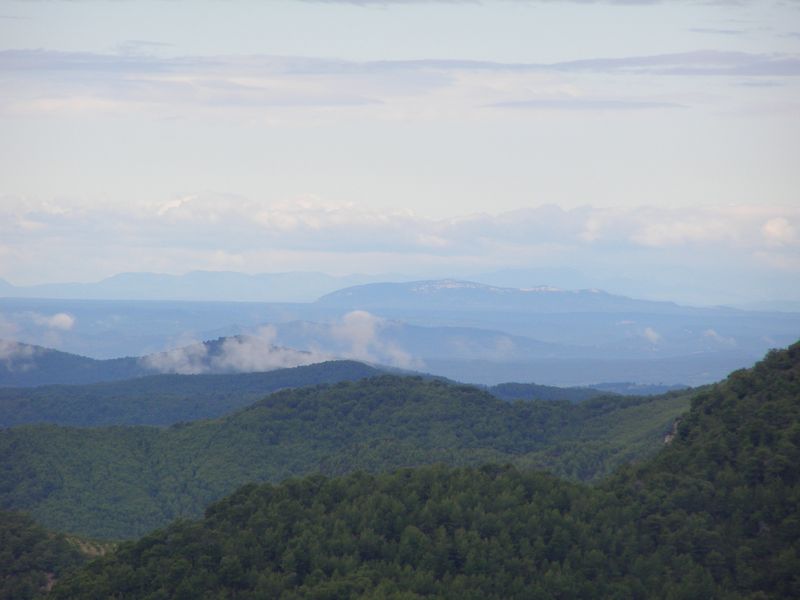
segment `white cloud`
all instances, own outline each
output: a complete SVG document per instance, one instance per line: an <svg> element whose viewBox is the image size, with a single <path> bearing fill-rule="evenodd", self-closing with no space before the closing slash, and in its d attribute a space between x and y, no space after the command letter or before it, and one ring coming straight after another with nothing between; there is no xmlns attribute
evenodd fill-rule
<svg viewBox="0 0 800 600"><path fill-rule="evenodd" d="M391 322L362 310L356 310L346 314L331 326L331 334L334 339L348 346L346 357L369 362L386 364L402 368L420 368L424 365L420 360L415 358L395 343L383 339L381 334L384 329L391 326Z"/></svg>
<svg viewBox="0 0 800 600"><path fill-rule="evenodd" d="M636 78L644 76L765 77L778 78L800 76L800 59L797 55L715 51L703 51L615 58L593 58L555 63L504 63L470 60L353 61L279 56L190 56L171 58L132 54L105 54L36 50L0 50L0 69L9 80L8 91L0 102L0 112L7 114L102 114L116 116L139 114L180 118L191 116L235 115L254 123L268 124L292 118L308 119L309 111L318 115L354 113L387 119L423 119L489 111L506 112L511 108L530 110L575 110L605 113L674 108L685 105L687 98L678 92L669 97L650 97L648 85L631 80L627 86L604 86L592 78L597 74Z"/></svg>
<svg viewBox="0 0 800 600"><path fill-rule="evenodd" d="M385 329L392 326L391 322L364 311L353 311L315 332L321 338L317 341L329 349L324 351L314 348L307 350L298 350L276 345L277 332L274 326L266 325L246 335L232 336L216 342L185 342L176 348L142 357L141 364L147 368L163 373L192 374L238 372L256 372L307 365L326 361L344 358L405 368L420 368L425 365L396 343L382 336Z"/></svg>
<svg viewBox="0 0 800 600"><path fill-rule="evenodd" d="M722 241L735 234L728 228L726 223L714 220L706 220L686 221L678 220L649 224L634 233L631 239L636 243L646 246L664 247L684 245L688 243L701 243Z"/></svg>
<svg viewBox="0 0 800 600"><path fill-rule="evenodd" d="M776 217L765 222L762 228L763 235L768 245L780 246L792 244L797 242L797 236L794 226L784 217Z"/></svg>
<svg viewBox="0 0 800 600"><path fill-rule="evenodd" d="M199 374L208 372L209 368L207 362L208 351L206 346L201 342L197 342L180 347L143 357L140 362L147 368L163 373L190 374Z"/></svg>
<svg viewBox="0 0 800 600"><path fill-rule="evenodd" d="M210 362L210 370L215 371L254 372L293 367L321 362L333 358L326 355L308 352L301 352L293 349L277 347L273 343L276 335L274 327L266 326L258 329L254 335L230 337L224 340L219 354L214 356Z"/></svg>
<svg viewBox="0 0 800 600"><path fill-rule="evenodd" d="M6 370L14 372L30 370L34 365L33 358L37 353L37 349L32 346L8 340L0 339L0 363Z"/></svg>
<svg viewBox="0 0 800 600"><path fill-rule="evenodd" d="M124 271L180 273L201 269L229 269L253 272L292 270L321 270L339 274L359 272L440 273L444 277L472 271L540 266L594 269L625 265L630 277L661 278L655 269L683 269L689 259L695 268L729 275L731 290L741 287L742 277L730 278L731 270L761 278L769 269L779 273L788 289L779 294L789 298L800 293L800 286L782 273L800 270L800 251L797 240L800 206L756 206L601 208L587 206L567 210L549 204L497 214L477 213L434 220L408 210L376 209L349 202L333 202L307 196L290 201L272 202L232 195L200 194L167 201L117 206L94 207L68 202L0 201L0 238L14 250L14 260L0 262L0 276L16 283L36 272L41 281L94 279ZM35 321L56 331L66 331L75 325L70 314L40 315ZM19 229L19 221L37 222L37 228Z"/></svg>
<svg viewBox="0 0 800 600"><path fill-rule="evenodd" d="M387 321L383 318L377 317L366 311L358 310L347 313L341 318L340 322L333 325L331 332L334 338L349 344L350 356L367 360L371 360L370 348L377 343L379 331Z"/></svg>
<svg viewBox="0 0 800 600"><path fill-rule="evenodd" d="M30 313L31 320L37 325L48 328L63 331L68 331L72 329L76 321L75 317L66 313L61 312L51 315L46 315L38 313Z"/></svg>
<svg viewBox="0 0 800 600"><path fill-rule="evenodd" d="M258 372L306 365L331 360L332 356L320 353L299 351L274 345L275 331L272 326L265 326L248 335L234 336L223 339L217 347L212 343L195 342L186 344L176 348L142 357L141 364L147 368L163 373L190 374L243 372Z"/></svg>
<svg viewBox="0 0 800 600"><path fill-rule="evenodd" d="M378 6L401 5L427 3L462 4L474 4L476 0L299 0L303 2L322 4L346 4L358 6ZM566 3L571 2L581 4L593 3L601 4L642 5L655 5L669 2L675 0L562 0ZM755 2L755 0L717 0L713 4L722 5L729 4L735 6ZM686 4L698 4L703 5L708 4L709 0L686 0ZM553 2L553 0L516 0L522 2L527 2L532 4Z"/></svg>
<svg viewBox="0 0 800 600"><path fill-rule="evenodd" d="M642 335L646 340L652 344L656 344L663 338L660 334L651 327L647 327L643 330Z"/></svg>
<svg viewBox="0 0 800 600"><path fill-rule="evenodd" d="M709 328L702 333L705 338L717 343L718 344L726 346L733 347L737 345L735 338L721 335L713 329Z"/></svg>

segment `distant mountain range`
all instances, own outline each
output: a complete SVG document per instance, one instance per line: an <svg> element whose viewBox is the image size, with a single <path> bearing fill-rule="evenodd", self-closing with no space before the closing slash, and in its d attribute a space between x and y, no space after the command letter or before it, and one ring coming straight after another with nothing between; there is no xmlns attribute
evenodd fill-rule
<svg viewBox="0 0 800 600"><path fill-rule="evenodd" d="M438 310L445 309L459 311L487 310L544 313L559 312L626 312L667 313L684 312L690 309L670 302L659 302L633 299L614 295L597 289L570 291L545 286L528 289L492 286L474 282L449 279L396 283L375 283L353 286L330 293L320 298L317 303L322 305L363 309L367 310L380 308L403 309L424 308L428 310Z"/></svg>
<svg viewBox="0 0 800 600"><path fill-rule="evenodd" d="M194 271L181 275L139 272L121 273L96 282L73 282L18 286L0 278L0 297L100 300L204 301L301 303L314 301L325 306L359 306L363 308L415 308L421 305L428 309L454 308L460 310L486 309L545 312L600 311L672 312L687 309L674 303L634 299L596 289L566 290L544 285L530 288L501 287L470 281L451 279L412 281L401 275L356 275L334 276L317 272L296 272L249 274L226 271Z"/></svg>
<svg viewBox="0 0 800 600"><path fill-rule="evenodd" d="M511 381L527 383L542 382L548 385L596 387L602 391L626 394L658 393L691 385L701 385L726 374L748 359L745 353L711 353L704 355L638 357L635 352L616 352L612 358L597 358L598 350L545 343L500 332L452 327L425 328L366 316L366 323L359 320L346 325L295 321L266 328L254 335L232 335L136 357L97 359L23 343L0 340L0 386L38 386L60 384L88 384L123 380L159 374L197 375L265 372L340 359L354 359L386 370L424 372L458 381L488 385ZM674 373L682 383L664 383L663 373ZM289 344L312 350L295 350Z"/></svg>
<svg viewBox="0 0 800 600"><path fill-rule="evenodd" d="M27 286L16 286L0 278L0 296L11 297L120 300L244 301L273 302L304 302L313 300L324 294L346 286L376 281L376 277L364 275L351 275L339 277L315 272L266 273L251 275L237 272L217 271L196 271L181 275L173 275L153 273L121 273L97 282L83 283L58 283Z"/></svg>
<svg viewBox="0 0 800 600"><path fill-rule="evenodd" d="M23 342L92 357L149 356L139 361L118 363L119 378L162 372L184 373L257 371L343 358L429 372L461 381L489 385L511 380L561 386L590 385L610 380L652 385L699 385L720 379L730 371L752 363L770 348L788 345L800 338L800 313L746 311L723 307L685 307L674 303L639 300L595 290L568 291L544 287L517 289L451 279L398 283L374 283L352 286L325 294L314 302L192 302L173 300L105 300L0 298L0 321L7 336ZM196 273L166 280L165 288L193 281L205 289L221 288L233 297L240 274ZM8 374L6 386L51 383L15 367ZM155 276L135 274L108 279L128 282L146 296ZM76 371L72 383L95 381L89 374L95 367L85 365ZM220 353L196 340L227 339ZM284 347L283 351L270 350L271 346ZM163 348L186 348L161 352Z"/></svg>

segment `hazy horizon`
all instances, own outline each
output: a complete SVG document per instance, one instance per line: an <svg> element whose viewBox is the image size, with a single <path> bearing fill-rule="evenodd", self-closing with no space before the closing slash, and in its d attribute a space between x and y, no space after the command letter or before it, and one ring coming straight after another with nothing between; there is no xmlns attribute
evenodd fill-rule
<svg viewBox="0 0 800 600"><path fill-rule="evenodd" d="M248 272L231 270L197 270L174 273L166 273L135 271L117 273L100 279L77 281L49 281L27 285L20 285L1 277L0 284L4 282L13 287L12 292L32 291L30 298L106 300L171 300L207 302L313 302L323 295L349 287L378 283L396 283L451 280L476 283L492 287L524 290L547 289L554 291L600 291L613 295L659 302L671 302L686 306L710 307L725 306L747 310L772 310L800 312L800 300L788 297L763 299L753 296L719 297L718 301L695 294L677 293L672 295L662 287L648 287L639 282L598 278L570 269L513 269L479 273L460 273L454 276L443 273L406 274L400 273L328 273L321 271ZM211 283L218 276L218 282L232 283L230 276L242 279L241 283L254 283L258 280L269 280L262 284L284 282L291 288L253 290L242 287L238 297L236 287L227 289L225 298L214 297L214 291L185 288L183 295L164 298L149 287L137 288L141 284L154 284L166 280L179 285L199 276ZM123 286L113 290L103 289L102 284L123 282ZM25 298L25 294L13 293L9 297ZM136 291L131 295L125 295L125 290Z"/></svg>
<svg viewBox="0 0 800 600"><path fill-rule="evenodd" d="M0 277L22 286L58 281L96 281L121 272L183 273L198 270L396 274L418 278L472 278L483 273L536 271L550 276L527 284L601 288L616 293L702 304L800 301L800 4L780 2L582 2L529 0L486 2L325 1L219 2L137 2L0 0L0 124Z"/></svg>

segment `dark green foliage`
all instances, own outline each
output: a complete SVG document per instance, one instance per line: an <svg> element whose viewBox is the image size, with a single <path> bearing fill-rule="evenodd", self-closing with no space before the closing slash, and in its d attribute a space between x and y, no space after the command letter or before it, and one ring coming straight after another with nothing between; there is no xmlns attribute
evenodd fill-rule
<svg viewBox="0 0 800 600"><path fill-rule="evenodd" d="M699 599L720 598L762 600L800 597L800 453L800 347L799 343L787 351L772 353L753 370L734 373L727 381L697 395L670 445L647 463L626 468L597 487L589 487L510 467L457 468L433 466L374 476L359 472L336 480L315 476L274 485L249 485L210 507L200 522L178 522L93 563L57 585L53 595L57 599L110 598L142 599L181 598L413 598L428 597L470 599L542 598Z"/></svg>
<svg viewBox="0 0 800 600"><path fill-rule="evenodd" d="M586 387L559 387L527 383L515 383L511 382L496 385L486 388L491 394L503 400L511 401L518 400L546 400L567 401L576 403L611 394L611 392L605 392Z"/></svg>
<svg viewBox="0 0 800 600"><path fill-rule="evenodd" d="M356 382L278 392L245 410L222 419L174 426L165 430L141 427L79 429L51 426L24 426L0 432L0 506L28 510L37 520L54 529L110 539L137 536L181 516L195 517L209 504L248 482L280 481L288 477L318 472L333 475L361 469L375 472L439 462L455 465L475 465L491 462L508 462L527 467L544 467L573 479L590 480L606 474L617 465L654 453L675 417L688 407L688 396L633 398L608 397L580 404L537 401L509 404L473 387L407 377L384 376Z"/></svg>
<svg viewBox="0 0 800 600"><path fill-rule="evenodd" d="M21 350L19 357L11 360L0 361L0 386L32 386L52 384L83 384L104 381L127 379L143 376L152 372L142 366L138 358L128 357L105 360L99 360L33 345L12 342Z"/></svg>
<svg viewBox="0 0 800 600"><path fill-rule="evenodd" d="M639 506L638 519L645 521L653 542L691 554L694 561L729 589L765 590L774 598L800 597L800 342L785 351L773 351L752 369L736 371L723 383L694 396L690 413L681 422L675 439L667 450L637 470L624 470L617 476L617 488L623 501Z"/></svg>
<svg viewBox="0 0 800 600"><path fill-rule="evenodd" d="M78 549L63 536L47 532L25 515L6 511L0 511L0 600L28 600L36 597L67 569L80 564L84 561L84 557Z"/></svg>
<svg viewBox="0 0 800 600"><path fill-rule="evenodd" d="M675 391L687 390L689 386L678 384L647 384L628 382L607 382L590 385L590 388L605 393L613 393L625 395L653 395L662 394Z"/></svg>
<svg viewBox="0 0 800 600"><path fill-rule="evenodd" d="M598 598L613 590L620 560L609 566L605 561L613 544L589 523L591 506L582 500L583 489L543 474L524 474L509 468L460 469L429 467L376 476L359 473L331 481L318 476L287 482L279 486L247 486L207 511L206 519L198 523L182 522L123 547L115 556L98 562L58 588L55 598L189 598L361 598L465 597L475 598L549 597L541 594L574 591L574 597L594 590Z"/></svg>
<svg viewBox="0 0 800 600"><path fill-rule="evenodd" d="M0 388L0 427L10 427L30 423L47 423L78 426L124 425L170 425L176 423L219 417L249 405L269 393L282 389L355 380L379 374L379 370L355 361L331 361L312 365L257 373L198 375L156 375L129 380L81 385L58 385L22 388Z"/></svg>

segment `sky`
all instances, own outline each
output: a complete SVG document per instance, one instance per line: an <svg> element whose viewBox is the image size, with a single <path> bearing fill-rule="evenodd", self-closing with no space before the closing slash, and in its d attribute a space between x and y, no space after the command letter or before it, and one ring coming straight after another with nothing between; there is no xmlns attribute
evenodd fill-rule
<svg viewBox="0 0 800 600"><path fill-rule="evenodd" d="M19 285L61 281L91 281L129 270L179 273L205 269L249 272L311 271L467 277L500 271L520 273L519 284L546 285L542 272L578 273L565 283L698 304L800 299L800 1L561 1L557 0L431 1L256 1L0 0L0 277Z"/></svg>

